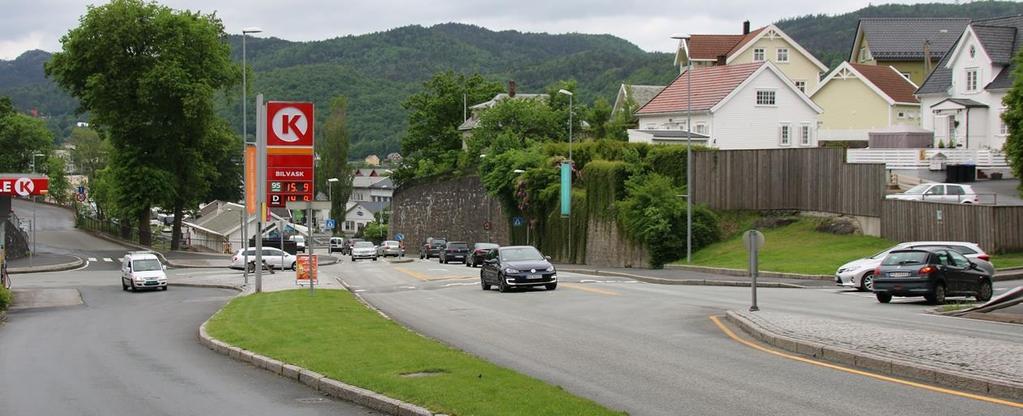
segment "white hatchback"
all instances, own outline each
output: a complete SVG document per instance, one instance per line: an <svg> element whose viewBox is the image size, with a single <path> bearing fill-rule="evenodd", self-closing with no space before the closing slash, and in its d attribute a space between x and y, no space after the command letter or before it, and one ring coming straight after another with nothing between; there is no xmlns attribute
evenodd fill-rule
<svg viewBox="0 0 1023 416"><path fill-rule="evenodd" d="M855 288L862 291L872 291L873 285L873 273L890 251L898 249L932 247L948 248L956 251L978 264L984 270L992 274L994 273L994 268L990 261L990 256L975 243L950 241L917 241L901 243L872 256L851 261L838 268L835 275L836 285Z"/></svg>
<svg viewBox="0 0 1023 416"><path fill-rule="evenodd" d="M296 256L273 247L262 247L262 259L268 266L278 270L286 268L294 270L298 261ZM230 268L235 269L243 269L247 263L250 270L254 270L256 249L250 248L246 250L238 250L233 256Z"/></svg>

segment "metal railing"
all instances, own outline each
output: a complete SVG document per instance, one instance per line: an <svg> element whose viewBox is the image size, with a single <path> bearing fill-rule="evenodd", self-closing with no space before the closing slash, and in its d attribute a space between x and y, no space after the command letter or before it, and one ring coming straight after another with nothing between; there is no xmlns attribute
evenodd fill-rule
<svg viewBox="0 0 1023 416"><path fill-rule="evenodd" d="M983 149L930 148L926 149L848 149L846 155L846 163L857 164L885 164L887 169L907 169L928 168L935 156L939 153L945 157L943 164L960 164L971 163L980 168L1007 168L1008 166L1004 153Z"/></svg>

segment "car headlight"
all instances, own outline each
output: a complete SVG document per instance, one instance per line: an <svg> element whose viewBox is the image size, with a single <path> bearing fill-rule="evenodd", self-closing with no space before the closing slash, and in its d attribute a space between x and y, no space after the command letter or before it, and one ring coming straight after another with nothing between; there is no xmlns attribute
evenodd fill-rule
<svg viewBox="0 0 1023 416"><path fill-rule="evenodd" d="M545 271L549 272L553 272L555 270L554 266L549 266L551 267L548 267Z"/></svg>
<svg viewBox="0 0 1023 416"><path fill-rule="evenodd" d="M839 268L836 273L836 274L840 274L846 271L846 269L844 268Z"/></svg>
<svg viewBox="0 0 1023 416"><path fill-rule="evenodd" d="M507 273L511 273L513 274L518 273L518 270L510 268L507 268L503 270L505 271L503 272Z"/></svg>

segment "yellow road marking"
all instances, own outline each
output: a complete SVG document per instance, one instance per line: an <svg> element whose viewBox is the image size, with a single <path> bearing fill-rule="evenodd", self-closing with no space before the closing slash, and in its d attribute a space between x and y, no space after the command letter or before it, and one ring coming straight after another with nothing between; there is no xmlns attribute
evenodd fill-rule
<svg viewBox="0 0 1023 416"><path fill-rule="evenodd" d="M457 275L433 276L405 268L395 267L395 270L399 271L408 275L421 281L429 281L452 280L472 279L472 276Z"/></svg>
<svg viewBox="0 0 1023 416"><path fill-rule="evenodd" d="M975 400L1017 408L1023 408L1023 403L1019 403L955 390L948 389L891 377L835 365L777 351L764 347L738 337L728 328L721 323L718 316L709 317L720 330L732 339L747 346L770 354L806 363L840 371L872 378L883 381L909 386L931 391Z"/></svg>
<svg viewBox="0 0 1023 416"><path fill-rule="evenodd" d="M569 283L561 283L561 285L570 288L604 295L613 296L619 296L620 293L608 290L600 289L598 288L588 287L585 285Z"/></svg>

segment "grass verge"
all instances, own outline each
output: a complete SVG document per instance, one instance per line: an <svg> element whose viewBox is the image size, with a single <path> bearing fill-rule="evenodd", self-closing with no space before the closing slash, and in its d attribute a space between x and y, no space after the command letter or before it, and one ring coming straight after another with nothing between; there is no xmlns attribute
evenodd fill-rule
<svg viewBox="0 0 1023 416"><path fill-rule="evenodd" d="M1014 253L1009 253L992 255L991 262L999 269L1018 267L1023 267L1023 252L1018 252Z"/></svg>
<svg viewBox="0 0 1023 416"><path fill-rule="evenodd" d="M823 275L833 274L839 266L851 260L868 256L890 247L895 243L881 238L859 235L838 235L816 231L817 220L810 218L804 218L792 224L762 231L765 237L765 244L759 255L759 266L762 271ZM741 233L737 233L728 239L711 245L693 254L693 265L740 269L745 269L748 263L747 254L742 242Z"/></svg>
<svg viewBox="0 0 1023 416"><path fill-rule="evenodd" d="M208 323L207 328L210 335L220 340L260 354L309 369L335 379L446 414L545 415L591 415L620 414L589 400L572 395L558 387L493 364L410 331L368 309L347 291L321 290L311 297L305 289L257 294L234 299ZM429 376L409 377L402 375L428 372Z"/></svg>
<svg viewBox="0 0 1023 416"><path fill-rule="evenodd" d="M6 310L9 307L13 300L13 296L11 291L1 285L0 286L0 311Z"/></svg>

